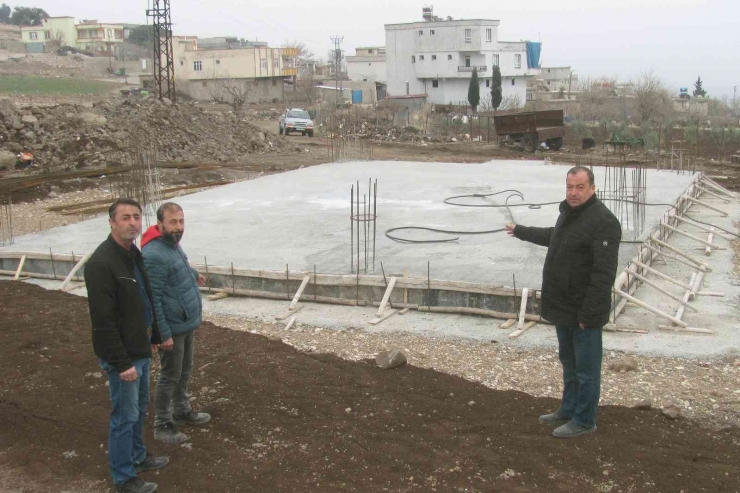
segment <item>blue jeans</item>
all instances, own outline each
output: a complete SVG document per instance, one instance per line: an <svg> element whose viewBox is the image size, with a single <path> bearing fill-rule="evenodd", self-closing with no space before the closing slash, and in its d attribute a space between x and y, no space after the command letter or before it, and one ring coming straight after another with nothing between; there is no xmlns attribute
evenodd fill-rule
<svg viewBox="0 0 740 493"><path fill-rule="evenodd" d="M136 476L135 465L143 461L146 456L146 449L143 443L143 425L150 397L150 358L133 361L138 377L134 382L125 382L120 379L119 372L107 362L100 360L100 366L108 374L110 395L112 406L109 425L108 459L110 472L115 484L121 484Z"/></svg>
<svg viewBox="0 0 740 493"><path fill-rule="evenodd" d="M600 395L602 357L602 329L588 328L583 331L580 327L564 326L556 326L557 335L559 344L559 358L563 368L563 376L564 384L562 401L559 413L565 417L571 419L577 424L587 427L594 426Z"/></svg>

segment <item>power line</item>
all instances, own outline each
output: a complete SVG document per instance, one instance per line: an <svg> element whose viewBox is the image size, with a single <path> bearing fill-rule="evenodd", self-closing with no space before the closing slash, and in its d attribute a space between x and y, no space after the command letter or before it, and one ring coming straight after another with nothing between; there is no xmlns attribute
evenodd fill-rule
<svg viewBox="0 0 740 493"><path fill-rule="evenodd" d="M343 102L342 93L341 69L342 59L342 55L341 44L343 40L343 37L333 36L330 38L334 46L333 55L333 59L335 71L335 90L337 90L337 94L336 96L337 102Z"/></svg>

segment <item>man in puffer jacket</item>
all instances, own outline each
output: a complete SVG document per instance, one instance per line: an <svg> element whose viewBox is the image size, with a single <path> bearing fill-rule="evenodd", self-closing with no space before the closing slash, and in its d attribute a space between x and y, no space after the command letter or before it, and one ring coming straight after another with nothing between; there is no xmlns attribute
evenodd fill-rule
<svg viewBox="0 0 740 493"><path fill-rule="evenodd" d="M209 414L194 411L190 405L188 389L189 379L193 364L195 331L201 325L202 305L199 286L205 285L205 278L189 265L187 257L180 246L185 227L183 210L177 203L167 202L157 210L158 223L147 230L142 238L142 251L152 288L154 310L162 341L158 351L161 367L155 394L155 439L170 444L183 443L188 437L177 429L177 425L207 423L211 418Z"/></svg>
<svg viewBox="0 0 740 493"><path fill-rule="evenodd" d="M566 182L566 199L560 205L560 215L554 228L527 227L511 224L506 226L508 234L522 240L548 247L543 273L541 308L542 317L556 326L564 383L562 402L559 411L539 417L541 422L561 425L552 432L556 438L569 438L596 431L595 419L600 393L602 354L602 328L608 321L618 261L618 252L621 235L621 227L617 219L595 195L594 175L590 169L578 166L568 170Z"/></svg>

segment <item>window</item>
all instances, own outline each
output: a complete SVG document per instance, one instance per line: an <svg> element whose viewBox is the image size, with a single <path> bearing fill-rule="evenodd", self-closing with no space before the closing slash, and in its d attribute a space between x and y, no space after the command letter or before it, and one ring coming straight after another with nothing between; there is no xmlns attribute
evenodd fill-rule
<svg viewBox="0 0 740 493"><path fill-rule="evenodd" d="M371 63L368 63L368 66L371 66Z"/></svg>
<svg viewBox="0 0 740 493"><path fill-rule="evenodd" d="M423 30L419 30L418 33L419 36L423 36Z"/></svg>
<svg viewBox="0 0 740 493"><path fill-rule="evenodd" d="M279 59L275 59L273 65L275 69L279 69L280 65L279 63Z"/></svg>
<svg viewBox="0 0 740 493"><path fill-rule="evenodd" d="M465 59L465 67L470 67L471 65L471 60L470 56L466 56Z"/></svg>
<svg viewBox="0 0 740 493"><path fill-rule="evenodd" d="M430 30L430 34L429 32L430 35L435 35L435 30Z"/></svg>
<svg viewBox="0 0 740 493"><path fill-rule="evenodd" d="M519 69L520 67L521 69L521 54L516 54L515 57L515 68Z"/></svg>
<svg viewBox="0 0 740 493"><path fill-rule="evenodd" d="M220 64L220 60L216 60L216 64Z"/></svg>
<svg viewBox="0 0 740 493"><path fill-rule="evenodd" d="M492 57L492 65L495 66L499 66L499 55L497 54L493 54Z"/></svg>
<svg viewBox="0 0 740 493"><path fill-rule="evenodd" d="M184 65L184 61L182 60L180 60L180 65L183 66Z"/></svg>
<svg viewBox="0 0 740 493"><path fill-rule="evenodd" d="M50 31L46 31L44 32L45 38L45 40L50 40L52 38L51 33Z"/></svg>
<svg viewBox="0 0 740 493"><path fill-rule="evenodd" d="M487 30L486 28L486 42L491 42L492 40L492 29L488 28Z"/></svg>
<svg viewBox="0 0 740 493"><path fill-rule="evenodd" d="M421 60L419 61L423 61L425 58L425 56L424 55L420 55L419 59Z"/></svg>
<svg viewBox="0 0 740 493"><path fill-rule="evenodd" d="M116 39L124 39L124 34L123 30L115 30L114 34Z"/></svg>
<svg viewBox="0 0 740 493"><path fill-rule="evenodd" d="M207 81L202 81L202 87L207 87L208 83L207 85Z"/></svg>
<svg viewBox="0 0 740 493"><path fill-rule="evenodd" d="M432 61L436 60L437 56L436 58L436 55L432 55L431 57Z"/></svg>
<svg viewBox="0 0 740 493"><path fill-rule="evenodd" d="M29 39L33 40L37 40L38 38L38 33L36 32L29 32Z"/></svg>
<svg viewBox="0 0 740 493"><path fill-rule="evenodd" d="M277 86L277 79L273 78L272 80L272 84L273 86Z"/></svg>
<svg viewBox="0 0 740 493"><path fill-rule="evenodd" d="M108 29L107 32L108 39L113 39L113 33L111 29Z"/></svg>
<svg viewBox="0 0 740 493"><path fill-rule="evenodd" d="M448 54L448 60L452 60L452 55L450 54Z"/></svg>
<svg viewBox="0 0 740 493"><path fill-rule="evenodd" d="M414 55L413 54L411 58L412 60L412 64L414 64L416 60Z"/></svg>
<svg viewBox="0 0 740 493"><path fill-rule="evenodd" d="M266 58L262 58L261 61L261 69L267 69L268 67L267 63L267 59Z"/></svg>
<svg viewBox="0 0 740 493"><path fill-rule="evenodd" d="M490 79L486 79L486 87L489 88L490 86Z"/></svg>
<svg viewBox="0 0 740 493"><path fill-rule="evenodd" d="M433 80L432 83L432 87L434 88L438 88L439 86L439 81L437 80Z"/></svg>
<svg viewBox="0 0 740 493"><path fill-rule="evenodd" d="M193 64L193 70L197 72L203 71L202 70L202 61L194 61Z"/></svg>
<svg viewBox="0 0 740 493"><path fill-rule="evenodd" d="M511 84L513 87L515 84L515 78L512 77Z"/></svg>
<svg viewBox="0 0 740 493"><path fill-rule="evenodd" d="M369 49L368 52L369 55L373 55L374 51L375 50Z"/></svg>
<svg viewBox="0 0 740 493"><path fill-rule="evenodd" d="M406 95L409 95L410 93L410 85L408 81L406 83Z"/></svg>
<svg viewBox="0 0 740 493"><path fill-rule="evenodd" d="M472 42L472 30L468 28L466 28L464 32L465 36L465 42L468 43Z"/></svg>

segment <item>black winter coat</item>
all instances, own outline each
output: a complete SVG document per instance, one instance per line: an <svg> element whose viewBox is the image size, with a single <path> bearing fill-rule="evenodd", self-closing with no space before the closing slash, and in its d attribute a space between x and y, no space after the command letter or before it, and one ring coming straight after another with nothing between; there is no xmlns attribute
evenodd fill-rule
<svg viewBox="0 0 740 493"><path fill-rule="evenodd" d="M621 227L617 219L595 195L585 203L573 209L565 200L560 205L560 215L554 228L528 227L517 225L513 234L519 239L548 247L543 273L541 312L543 318L556 325L577 326L581 323L588 328L601 328L608 322L612 299L612 288L615 280L618 263L618 252L621 235Z"/></svg>
<svg viewBox="0 0 740 493"><path fill-rule="evenodd" d="M144 312L145 307L134 272L134 261L144 277L146 292L153 307L151 290L141 252L135 245L129 251L122 247L110 236L99 246L90 258L85 268L85 279L87 287L89 307L92 323L92 336L94 351L97 356L111 365L120 373L132 368L134 360L152 357L151 344L162 343L155 321L152 328L151 342L145 323Z"/></svg>

